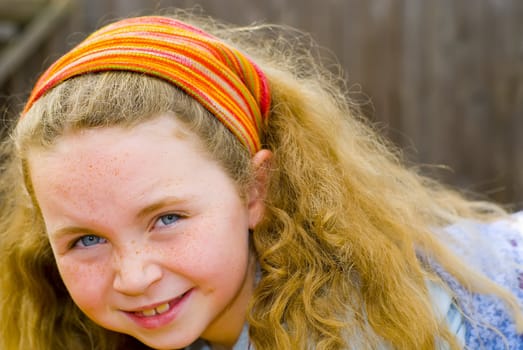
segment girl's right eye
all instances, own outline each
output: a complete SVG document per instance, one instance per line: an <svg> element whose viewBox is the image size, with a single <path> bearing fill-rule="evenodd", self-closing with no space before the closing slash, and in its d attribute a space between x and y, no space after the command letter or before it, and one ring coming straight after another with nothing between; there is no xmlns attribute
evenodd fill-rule
<svg viewBox="0 0 523 350"><path fill-rule="evenodd" d="M80 237L74 244L74 246L81 247L90 247L98 244L102 244L107 242L107 240L101 237L94 235L87 235Z"/></svg>

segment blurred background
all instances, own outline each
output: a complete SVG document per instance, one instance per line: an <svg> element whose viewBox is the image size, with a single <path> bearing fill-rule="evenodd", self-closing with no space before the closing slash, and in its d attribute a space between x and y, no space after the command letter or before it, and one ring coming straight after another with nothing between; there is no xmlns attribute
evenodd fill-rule
<svg viewBox="0 0 523 350"><path fill-rule="evenodd" d="M450 184L508 205L515 209L523 209L523 1L515 0L220 0L0 0L0 105L3 111L2 126L16 117L38 75L54 60L93 30L115 18L148 14L167 8L192 8L199 5L200 12L230 23L243 24L266 22L290 25L309 33L331 57L336 57L353 95L368 118L375 122L383 133L404 150L408 160L425 165L424 171Z"/></svg>

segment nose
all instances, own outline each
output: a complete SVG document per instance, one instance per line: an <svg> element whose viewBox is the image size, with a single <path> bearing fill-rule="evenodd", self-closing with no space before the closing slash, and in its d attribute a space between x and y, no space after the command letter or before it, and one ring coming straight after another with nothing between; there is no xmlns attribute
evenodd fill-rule
<svg viewBox="0 0 523 350"><path fill-rule="evenodd" d="M119 255L115 257L115 266L116 272L113 283L113 288L120 293L131 296L143 294L149 287L162 278L162 270L160 266L154 262L152 258L142 251L137 250L131 253L129 251L120 253Z"/></svg>

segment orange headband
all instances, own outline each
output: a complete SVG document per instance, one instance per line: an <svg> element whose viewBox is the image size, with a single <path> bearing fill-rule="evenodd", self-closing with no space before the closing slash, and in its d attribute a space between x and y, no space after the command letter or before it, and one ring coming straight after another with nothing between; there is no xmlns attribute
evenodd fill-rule
<svg viewBox="0 0 523 350"><path fill-rule="evenodd" d="M54 63L38 80L22 113L22 117L41 96L60 83L69 78L87 73L114 70L132 71L162 78L175 85L197 100L227 127L253 154L261 148L259 135L261 127L267 118L270 105L270 94L267 79L261 70L245 55L216 38L188 24L166 17L146 16L119 21L102 28L92 34L81 43Z"/></svg>

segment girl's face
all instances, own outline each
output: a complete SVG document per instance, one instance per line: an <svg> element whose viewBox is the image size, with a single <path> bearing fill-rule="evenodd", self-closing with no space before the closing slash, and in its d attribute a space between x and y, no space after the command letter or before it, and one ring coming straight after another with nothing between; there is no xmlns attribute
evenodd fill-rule
<svg viewBox="0 0 523 350"><path fill-rule="evenodd" d="M255 264L249 250L249 228L253 228L261 218L263 211L260 182L247 191L247 198L242 199L235 184L217 163L207 158L195 136L187 132L170 116L165 115L129 129L115 127L91 129L61 137L51 150L29 152L28 159L31 179L61 276L73 300L95 322L108 329L132 335L153 348L164 349L183 348L199 337L225 345L232 345L243 327L246 308L253 289ZM261 151L252 159L260 163L271 156L268 151Z"/></svg>

